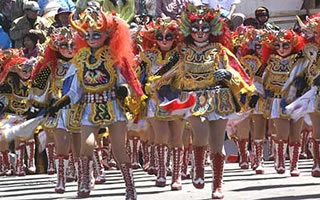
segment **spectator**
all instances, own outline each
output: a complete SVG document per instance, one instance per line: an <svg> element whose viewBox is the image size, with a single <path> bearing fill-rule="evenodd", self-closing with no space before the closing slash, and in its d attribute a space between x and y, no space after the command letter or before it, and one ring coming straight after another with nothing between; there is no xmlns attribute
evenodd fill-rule
<svg viewBox="0 0 320 200"><path fill-rule="evenodd" d="M48 22L43 18L38 16L38 11L40 10L39 5L36 3L38 2L30 1L25 4L24 11L25 9L25 15L15 20L14 21L10 30L10 36L11 38L14 42L14 47L17 48L21 48L23 45L23 39L28 33L32 33L37 34L41 43L45 42L46 36L46 32L48 29Z"/></svg>
<svg viewBox="0 0 320 200"><path fill-rule="evenodd" d="M0 14L0 26L2 26L3 30L7 33L9 33L10 27L10 23L7 19L6 16L1 13Z"/></svg>
<svg viewBox="0 0 320 200"><path fill-rule="evenodd" d="M269 15L269 10L265 7L260 7L255 10L255 16L257 20L259 23L258 29L276 30L280 30L281 29L277 26L268 22L270 16Z"/></svg>
<svg viewBox="0 0 320 200"><path fill-rule="evenodd" d="M54 26L56 28L66 26L64 27L68 27L69 25L69 16L71 13L71 11L65 8L62 7L58 9L58 13L54 16L55 22L51 25Z"/></svg>
<svg viewBox="0 0 320 200"><path fill-rule="evenodd" d="M23 48L24 56L30 59L32 57L36 58L37 57L39 52L39 48L38 48L37 44L39 40L38 36L37 35L32 33L27 33L29 34L25 35L23 42L24 50Z"/></svg>
<svg viewBox="0 0 320 200"><path fill-rule="evenodd" d="M157 0L156 3L156 17L170 17L173 19L175 19L180 16L183 9L184 3L186 1L182 0Z"/></svg>
<svg viewBox="0 0 320 200"><path fill-rule="evenodd" d="M76 9L74 2L71 0L38 0L39 5L40 9L40 15L41 17L44 13L44 11L46 7L49 3L50 1L54 1L59 4L61 8L63 8L72 12L73 11Z"/></svg>
<svg viewBox="0 0 320 200"><path fill-rule="evenodd" d="M24 13L23 8L25 4L28 0L0 0L0 13L2 13L6 18L9 22L10 25L15 19L16 19L22 16L23 16Z"/></svg>
<svg viewBox="0 0 320 200"><path fill-rule="evenodd" d="M250 17L250 18L245 19L243 23L244 26L252 26L257 29L259 26L259 22L254 18Z"/></svg>
<svg viewBox="0 0 320 200"><path fill-rule="evenodd" d="M5 49L12 48L12 44L9 36L4 30L0 24L0 48L1 49Z"/></svg>
<svg viewBox="0 0 320 200"><path fill-rule="evenodd" d="M136 3L136 14L139 15L146 15L153 16L153 18L156 14L156 5L153 0L137 0Z"/></svg>
<svg viewBox="0 0 320 200"><path fill-rule="evenodd" d="M237 6L240 2L241 4L241 0L203 0L202 2L210 7L210 8L219 9L223 17L227 18L229 21L229 26L231 30L235 30L236 28L242 24L245 18L244 14L240 13L235 13Z"/></svg>

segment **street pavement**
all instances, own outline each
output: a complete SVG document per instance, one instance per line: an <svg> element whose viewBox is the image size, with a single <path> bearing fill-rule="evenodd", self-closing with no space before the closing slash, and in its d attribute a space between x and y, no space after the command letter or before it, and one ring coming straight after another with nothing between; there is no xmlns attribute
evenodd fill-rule
<svg viewBox="0 0 320 200"><path fill-rule="evenodd" d="M273 162L265 162L266 173L262 175L256 175L254 171L250 170L240 170L237 163L227 163L225 168L223 188L226 200L303 200L320 200L320 178L315 178L311 177L311 169L313 162L312 160L300 160L299 166L301 171L300 177L291 177L288 169L284 175L275 174L273 167ZM56 199L77 199L76 195L77 189L76 183L67 183L66 194L55 194L54 187L56 182L55 175L29 175L24 177L0 177L0 200L34 200L39 199L43 200ZM139 200L205 200L211 198L211 184L212 180L211 169L208 165L206 168L206 184L204 189L200 190L195 189L192 185L191 180L187 180L183 181L183 190L179 191L171 191L170 188L171 177L168 177L167 186L163 188L154 187L156 177L148 175L141 170L134 170L134 176ZM120 172L115 170L107 171L106 178L107 180L105 184L96 186L89 199L118 200L124 199L125 188L123 182ZM287 170L290 164L287 160Z"/></svg>

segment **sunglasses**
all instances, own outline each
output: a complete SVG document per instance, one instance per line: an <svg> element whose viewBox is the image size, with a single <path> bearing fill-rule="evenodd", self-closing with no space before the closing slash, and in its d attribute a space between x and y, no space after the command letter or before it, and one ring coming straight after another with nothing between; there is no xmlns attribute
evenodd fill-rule
<svg viewBox="0 0 320 200"><path fill-rule="evenodd" d="M162 34L158 34L157 36L156 34L156 40L159 41L163 41L165 39L167 41L172 41L174 39L172 34L168 34L164 36Z"/></svg>
<svg viewBox="0 0 320 200"><path fill-rule="evenodd" d="M92 39L93 40L98 40L102 37L101 33L93 33L91 36L88 32L88 34L86 34L84 39L88 41L88 40Z"/></svg>
<svg viewBox="0 0 320 200"><path fill-rule="evenodd" d="M74 43L69 44L67 43L63 43L59 45L60 48L65 50L66 49L74 49L76 47Z"/></svg>
<svg viewBox="0 0 320 200"><path fill-rule="evenodd" d="M211 30L209 26L201 26L203 27L197 26L192 26L191 31L194 33L200 32L200 31L204 33L209 33Z"/></svg>
<svg viewBox="0 0 320 200"><path fill-rule="evenodd" d="M289 43L285 43L279 44L280 43L276 44L275 43L274 48L277 50L281 48L285 49L289 49L290 48L290 44Z"/></svg>

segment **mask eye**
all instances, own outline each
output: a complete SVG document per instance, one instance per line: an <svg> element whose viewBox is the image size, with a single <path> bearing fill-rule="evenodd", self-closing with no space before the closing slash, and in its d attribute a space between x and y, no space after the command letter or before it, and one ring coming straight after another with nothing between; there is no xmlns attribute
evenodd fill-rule
<svg viewBox="0 0 320 200"><path fill-rule="evenodd" d="M203 27L202 30L203 33L209 33L210 32L210 28L208 27Z"/></svg>
<svg viewBox="0 0 320 200"><path fill-rule="evenodd" d="M66 44L61 44L60 47L62 49L67 49L68 47L68 45Z"/></svg>
<svg viewBox="0 0 320 200"><path fill-rule="evenodd" d="M278 50L278 48L279 50L281 46L280 45L280 44L276 44L275 43L274 48Z"/></svg>
<svg viewBox="0 0 320 200"><path fill-rule="evenodd" d="M156 36L156 40L161 41L163 40L163 35L161 34L159 34Z"/></svg>
<svg viewBox="0 0 320 200"><path fill-rule="evenodd" d="M290 44L288 43L283 43L282 47L284 48L282 49L289 49L290 48Z"/></svg>
<svg viewBox="0 0 320 200"><path fill-rule="evenodd" d="M194 34L195 33L199 32L199 28L197 27L192 27L191 30Z"/></svg>
<svg viewBox="0 0 320 200"><path fill-rule="evenodd" d="M87 40L91 39L90 38L90 35L88 34L86 34L84 39Z"/></svg>
<svg viewBox="0 0 320 200"><path fill-rule="evenodd" d="M167 34L165 37L166 40L169 41L173 40L173 35L171 34Z"/></svg>
<svg viewBox="0 0 320 200"><path fill-rule="evenodd" d="M92 39L97 40L99 40L101 38L101 34L99 33L95 33L92 35Z"/></svg>

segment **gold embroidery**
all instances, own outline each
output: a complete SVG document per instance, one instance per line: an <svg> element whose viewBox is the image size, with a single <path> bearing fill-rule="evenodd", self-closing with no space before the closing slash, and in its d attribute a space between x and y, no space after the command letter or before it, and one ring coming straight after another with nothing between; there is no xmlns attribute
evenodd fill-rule
<svg viewBox="0 0 320 200"><path fill-rule="evenodd" d="M83 88L86 93L90 93L102 92L106 90L110 90L115 84L117 79L117 75L114 66L114 62L110 54L110 51L108 47L103 47L96 52L95 56L96 62L92 63L89 61L91 54L90 48L83 48L74 58L72 62L78 69L77 75L80 82Z"/></svg>

